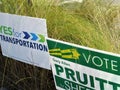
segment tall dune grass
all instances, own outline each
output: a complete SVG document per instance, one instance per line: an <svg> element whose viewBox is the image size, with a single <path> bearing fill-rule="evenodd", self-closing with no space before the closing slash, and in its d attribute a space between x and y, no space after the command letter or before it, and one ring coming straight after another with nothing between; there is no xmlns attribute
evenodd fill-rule
<svg viewBox="0 0 120 90"><path fill-rule="evenodd" d="M82 3L75 3L69 4L59 5L59 1L51 0L32 0L29 4L27 0L0 0L1 1L0 6L0 11L3 12L14 14L23 15L42 18L46 18L47 20L48 35L49 37L69 42L90 47L108 51L119 53L120 46L119 45L120 40L119 42L120 35L119 28L116 29L114 24L114 20L118 17L120 8L118 7L120 6L114 6L113 7L111 3L105 3L104 0L86 0ZM0 82L2 87L7 87L11 90L19 90L17 89L24 90L53 90L55 89L52 76L51 71L50 71L33 66L24 64L16 61L9 58L4 57L0 54L0 71L1 69L0 76Z"/></svg>

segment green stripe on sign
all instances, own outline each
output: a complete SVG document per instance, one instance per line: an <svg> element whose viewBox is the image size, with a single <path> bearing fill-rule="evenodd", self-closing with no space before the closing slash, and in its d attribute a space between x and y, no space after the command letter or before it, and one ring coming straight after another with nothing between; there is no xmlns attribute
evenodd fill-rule
<svg viewBox="0 0 120 90"><path fill-rule="evenodd" d="M56 85L59 87L60 87L66 90L96 90L91 88L90 88L83 85L78 84L74 82L67 80L57 76L55 76Z"/></svg>
<svg viewBox="0 0 120 90"><path fill-rule="evenodd" d="M51 51L50 51L51 55L52 56L53 56L69 61L77 64L86 66L92 68L106 72L112 73L113 74L120 75L120 57L118 56L113 55L102 52L95 50L97 51L90 49L88 49L84 47L72 45L67 43L67 45L65 42L61 42L56 40L47 40L48 45L49 49L50 50L53 50L51 54ZM68 51L71 50L75 50L76 53L74 55L72 51ZM70 53L64 53L61 51L65 51L66 50ZM56 51L57 50L59 51Z"/></svg>

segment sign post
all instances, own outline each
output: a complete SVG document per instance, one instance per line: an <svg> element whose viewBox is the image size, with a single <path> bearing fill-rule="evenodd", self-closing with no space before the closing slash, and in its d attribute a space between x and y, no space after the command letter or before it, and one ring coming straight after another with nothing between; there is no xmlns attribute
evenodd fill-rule
<svg viewBox="0 0 120 90"><path fill-rule="evenodd" d="M59 90L109 90L120 90L120 55L115 54L107 52L89 48L72 44L48 38L48 41L47 39L50 55L50 61L52 69L53 75L55 81L56 87Z"/></svg>

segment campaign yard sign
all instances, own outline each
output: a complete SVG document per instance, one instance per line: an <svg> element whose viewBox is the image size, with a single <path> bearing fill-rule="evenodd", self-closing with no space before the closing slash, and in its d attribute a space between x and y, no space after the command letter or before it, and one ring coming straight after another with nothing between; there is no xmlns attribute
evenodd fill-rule
<svg viewBox="0 0 120 90"><path fill-rule="evenodd" d="M10 57L19 61L34 65L40 67L48 69L50 69L49 62L49 56L47 44L45 37L47 37L47 35L46 20L44 19L36 18L24 16L15 15L4 13L0 13L0 40L1 44L2 52L4 56Z"/></svg>
<svg viewBox="0 0 120 90"><path fill-rule="evenodd" d="M76 45L48 38L47 42L48 44L50 55L50 61L54 78L55 83L58 90L120 90L120 55L115 54L90 48Z"/></svg>

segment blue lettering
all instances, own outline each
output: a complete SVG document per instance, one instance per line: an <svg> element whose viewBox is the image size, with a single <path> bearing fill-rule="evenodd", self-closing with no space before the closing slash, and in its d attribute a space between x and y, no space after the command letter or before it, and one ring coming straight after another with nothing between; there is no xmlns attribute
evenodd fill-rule
<svg viewBox="0 0 120 90"><path fill-rule="evenodd" d="M21 38L21 34L23 33L15 32L13 28L13 35L14 37L18 37Z"/></svg>
<svg viewBox="0 0 120 90"><path fill-rule="evenodd" d="M9 42L10 43L18 45L25 47L26 47L38 50L48 52L48 50L47 46L37 43L27 41L15 38L2 35L0 35L1 42L2 41Z"/></svg>

